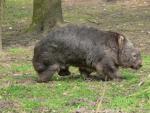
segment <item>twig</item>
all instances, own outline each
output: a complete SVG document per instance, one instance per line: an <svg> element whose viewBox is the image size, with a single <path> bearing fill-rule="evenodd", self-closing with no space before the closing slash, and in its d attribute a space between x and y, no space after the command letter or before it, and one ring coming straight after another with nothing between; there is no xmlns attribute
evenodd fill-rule
<svg viewBox="0 0 150 113"><path fill-rule="evenodd" d="M97 108L95 113L99 113L100 109L102 109L102 103L104 99L104 96L106 92L106 84L104 84L104 85L101 98L99 99L98 100ZM105 80L107 80L107 77L105 77Z"/></svg>
<svg viewBox="0 0 150 113"><path fill-rule="evenodd" d="M138 92L133 94L132 94L127 97L130 97L137 96L141 94L141 92ZM150 91L150 88L149 88L147 89L146 89L143 91L142 92L145 92Z"/></svg>

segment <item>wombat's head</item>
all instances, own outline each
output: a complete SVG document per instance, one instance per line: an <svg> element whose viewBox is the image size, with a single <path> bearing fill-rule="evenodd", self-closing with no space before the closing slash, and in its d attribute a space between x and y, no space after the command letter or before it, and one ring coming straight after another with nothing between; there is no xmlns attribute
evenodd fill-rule
<svg viewBox="0 0 150 113"><path fill-rule="evenodd" d="M140 69L138 68L142 67L142 61L141 54L139 50L140 49L135 48L133 44L127 39L123 36L121 35L118 37L119 51L120 49L119 54L119 64L123 67L128 67L134 69Z"/></svg>

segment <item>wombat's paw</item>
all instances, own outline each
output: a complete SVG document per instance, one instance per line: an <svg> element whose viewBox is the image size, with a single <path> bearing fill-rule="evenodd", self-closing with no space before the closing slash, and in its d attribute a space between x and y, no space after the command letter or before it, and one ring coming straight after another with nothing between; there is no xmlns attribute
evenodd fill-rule
<svg viewBox="0 0 150 113"><path fill-rule="evenodd" d="M59 72L58 74L61 76L68 76L72 74L68 71L63 71L65 72Z"/></svg>
<svg viewBox="0 0 150 113"><path fill-rule="evenodd" d="M119 76L118 76L114 78L114 81L121 82L124 78L125 77Z"/></svg>
<svg viewBox="0 0 150 113"><path fill-rule="evenodd" d="M97 80L98 81L108 81L110 80L105 80L105 77L102 75L89 75L85 77L84 80L91 81Z"/></svg>
<svg viewBox="0 0 150 113"><path fill-rule="evenodd" d="M43 80L39 78L36 80L38 83L48 83L50 81L48 80Z"/></svg>
<svg viewBox="0 0 150 113"><path fill-rule="evenodd" d="M86 81L93 81L94 79L94 78L87 76L89 77L85 76L82 78Z"/></svg>
<svg viewBox="0 0 150 113"><path fill-rule="evenodd" d="M114 79L112 78L111 77L102 75L101 77L100 75L100 79L103 81L110 81Z"/></svg>

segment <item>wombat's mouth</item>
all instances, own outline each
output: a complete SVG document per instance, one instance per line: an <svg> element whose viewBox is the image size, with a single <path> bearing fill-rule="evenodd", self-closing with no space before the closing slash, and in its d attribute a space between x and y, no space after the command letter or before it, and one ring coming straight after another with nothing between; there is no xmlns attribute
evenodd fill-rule
<svg viewBox="0 0 150 113"><path fill-rule="evenodd" d="M132 69L137 70L141 68L142 66L142 64L140 64L136 66L135 65L131 66Z"/></svg>

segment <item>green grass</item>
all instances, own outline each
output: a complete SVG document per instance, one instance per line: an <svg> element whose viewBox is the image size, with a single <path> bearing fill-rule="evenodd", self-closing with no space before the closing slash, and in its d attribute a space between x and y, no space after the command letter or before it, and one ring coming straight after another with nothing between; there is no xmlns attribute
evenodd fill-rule
<svg viewBox="0 0 150 113"><path fill-rule="evenodd" d="M74 67L69 67L73 75L68 77L61 77L56 74L49 83L36 83L37 75L34 70L32 66L31 60L32 60L33 49L29 47L24 48L22 47L12 47L4 50L3 54L0 54L0 112L5 113L47 113L51 112L54 113L67 113L76 110L80 108L85 107L89 109L97 109L98 104L97 102L102 99L101 103L99 103L101 109L115 109L124 111L128 113L150 113L150 54L146 53L147 54L143 53L143 67L138 71L134 71L130 69L121 69L120 72L125 79L119 82L115 81L102 82L97 80L91 81L85 81L83 77L79 75L78 69ZM149 21L150 14L149 7L129 8L123 7L116 4L108 4L101 7L100 6L95 8L87 6L81 7L77 7L68 10L64 5L63 8L63 13L65 21L68 21L72 23L86 23L98 26L100 29L104 29L116 31L125 33L130 39L135 38L139 41L135 41L136 44L140 44L144 41L148 39L148 34L144 33L149 30L150 26ZM6 0L6 5L4 21L4 37L10 37L14 38L19 35L13 35L18 31L27 29L31 22L32 16L32 0ZM12 30L8 29L10 27L14 28ZM143 81L142 85L138 84ZM142 41L140 38L137 37L142 37Z"/></svg>
<svg viewBox="0 0 150 113"><path fill-rule="evenodd" d="M9 33L11 36L11 31L17 32L17 31L21 32L19 31L25 31L28 26L29 28L30 22L31 24L32 14L32 2L34 1L30 0L6 0L5 3L5 7L6 5L4 12L4 16L3 25L7 32L4 32L8 35Z"/></svg>
<svg viewBox="0 0 150 113"><path fill-rule="evenodd" d="M8 51L12 54L18 54L16 53L20 54L24 53L24 50L21 48L10 48Z"/></svg>
<svg viewBox="0 0 150 113"><path fill-rule="evenodd" d="M96 103L98 99L103 98L101 109L120 109L127 112L139 112L140 110L145 111L150 110L150 104L149 100L150 96L150 90L149 86L150 84L149 75L146 74L150 72L149 70L150 60L150 55L143 55L144 65L142 69L136 72L132 70L128 69L124 69L120 70L121 74L126 78L120 82L113 81L105 82L100 81L96 80L94 81L85 81L79 74L77 68L73 67L69 68L75 75L68 77L61 77L55 74L52 80L48 83L37 83L36 81L37 77L35 72L30 61L22 61L18 59L14 61L10 61L7 65L6 69L4 64L3 68L0 68L0 72L6 73L0 80L0 105L3 104L6 100L14 103L13 110L9 104L1 109L2 112L37 112L40 110L46 110L46 111L67 113L82 107L87 107L90 109L97 109L97 104L93 106L90 102L94 102ZM5 53L6 56L13 55L17 57L19 52L24 51L28 52L24 54L28 55L31 53L26 51L30 49L21 48L18 50L15 48L11 49L8 49ZM138 84L144 79L144 84L140 86ZM105 89L105 93L103 96L102 94ZM6 70L10 72L8 74ZM148 70L146 72L142 70Z"/></svg>

